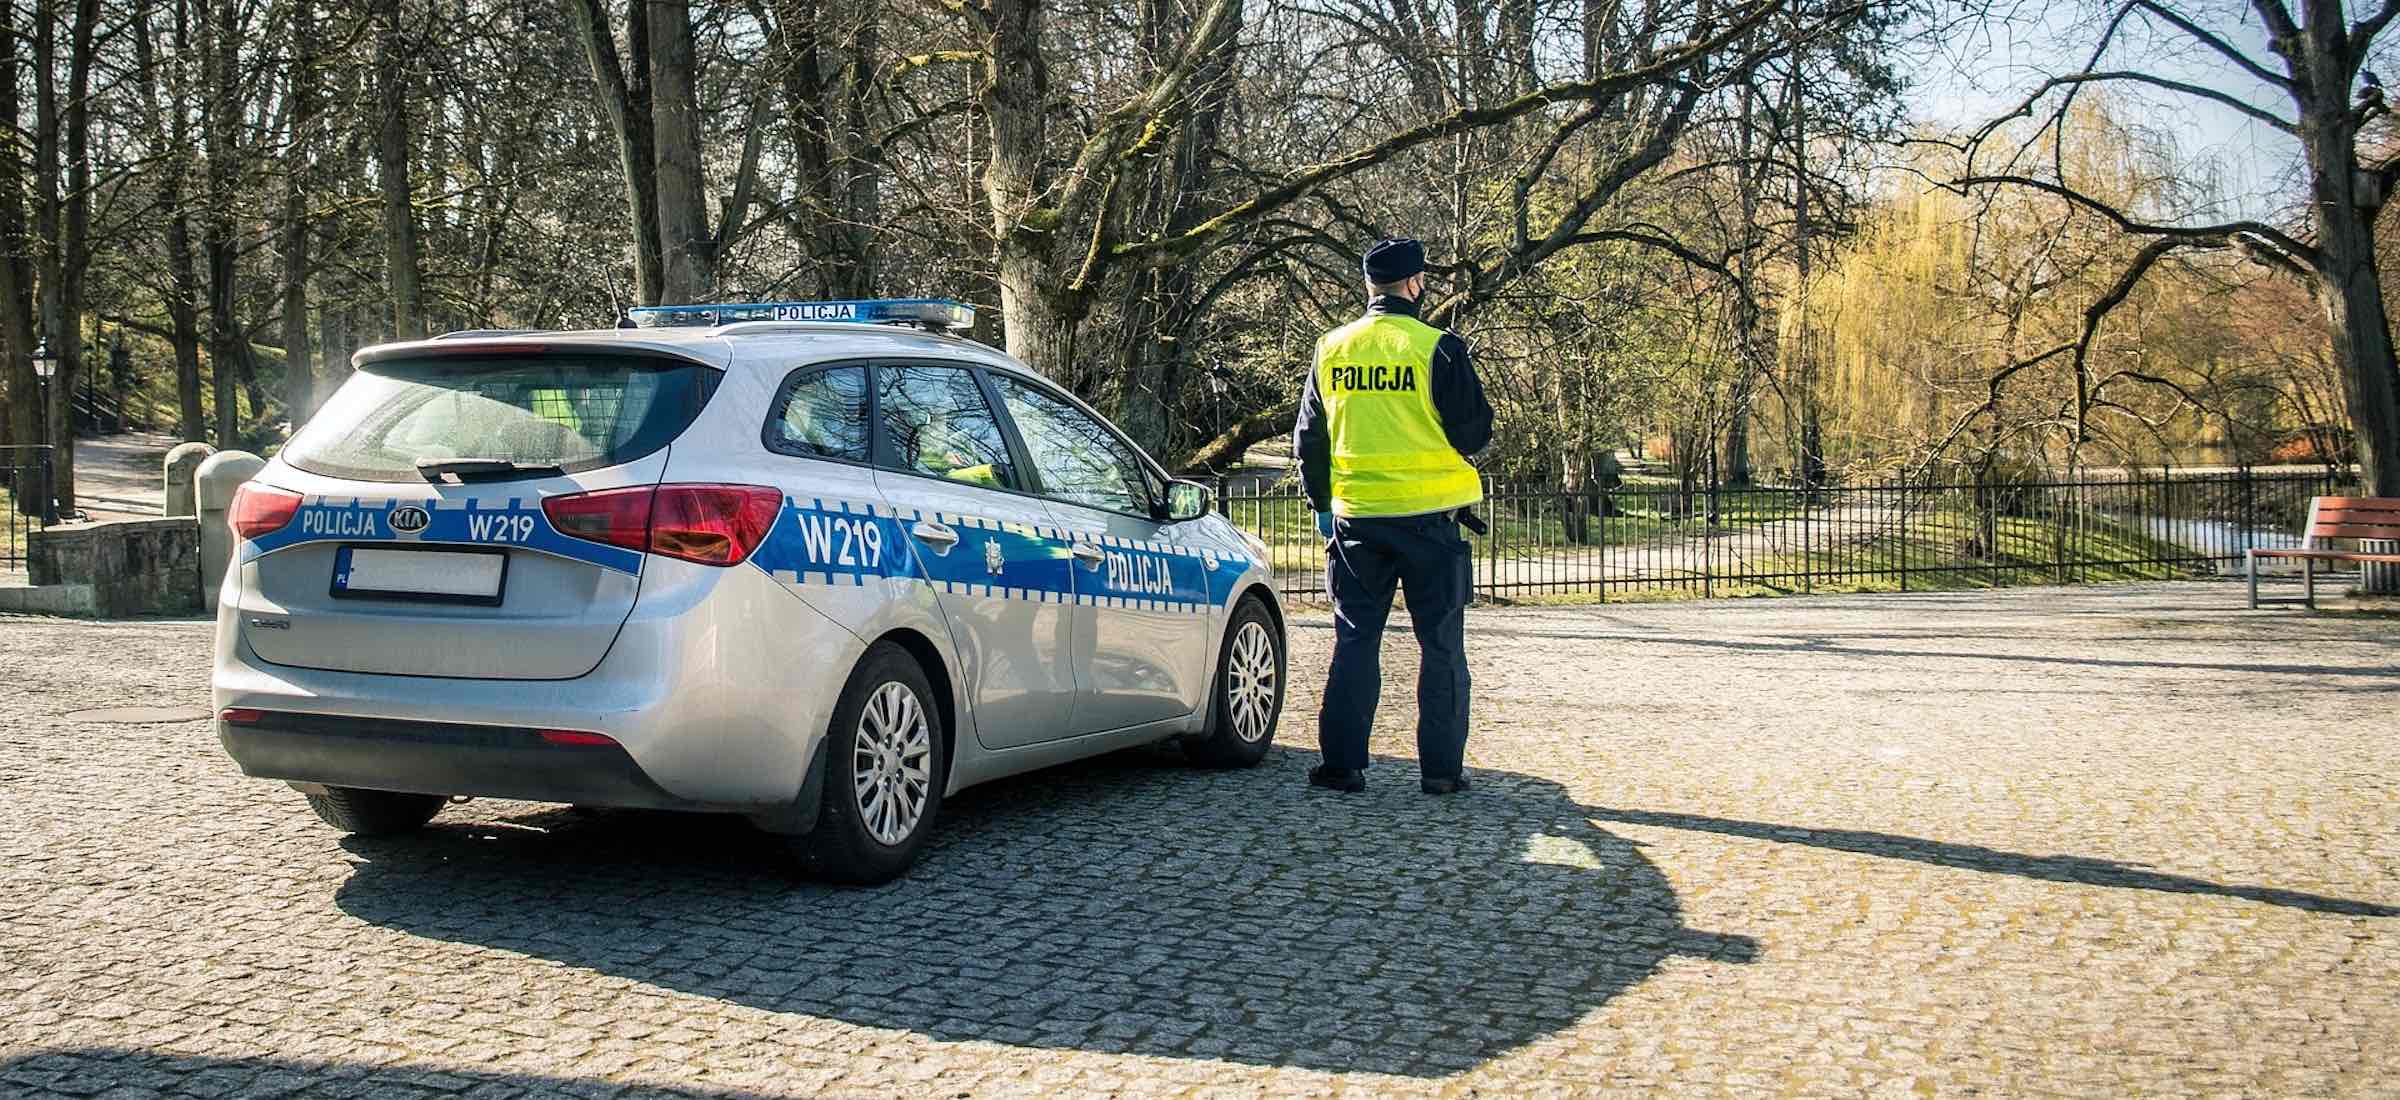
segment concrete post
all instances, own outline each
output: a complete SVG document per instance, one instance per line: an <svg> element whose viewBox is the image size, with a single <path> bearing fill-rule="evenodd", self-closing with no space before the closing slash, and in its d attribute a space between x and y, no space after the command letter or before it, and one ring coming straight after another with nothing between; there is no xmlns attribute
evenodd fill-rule
<svg viewBox="0 0 2400 1100"><path fill-rule="evenodd" d="M201 530L200 581L203 595L211 598L221 585L233 555L234 541L228 522L227 511L237 488L264 467L266 461L245 451L230 450L216 453L200 464L194 478L197 513Z"/></svg>
<svg viewBox="0 0 2400 1100"><path fill-rule="evenodd" d="M163 464L164 494L164 516L196 516L194 494L194 476L201 465L216 449L203 442L185 442L167 452Z"/></svg>

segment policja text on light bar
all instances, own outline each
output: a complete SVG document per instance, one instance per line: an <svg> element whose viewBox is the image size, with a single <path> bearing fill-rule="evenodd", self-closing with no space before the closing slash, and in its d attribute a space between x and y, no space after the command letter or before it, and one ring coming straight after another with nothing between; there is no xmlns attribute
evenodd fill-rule
<svg viewBox="0 0 2400 1100"><path fill-rule="evenodd" d="M963 330L973 326L974 312L971 306L949 299L884 299L812 302L738 303L639 307L626 311L637 327L703 327L753 321L845 322L875 324L909 324L931 329Z"/></svg>

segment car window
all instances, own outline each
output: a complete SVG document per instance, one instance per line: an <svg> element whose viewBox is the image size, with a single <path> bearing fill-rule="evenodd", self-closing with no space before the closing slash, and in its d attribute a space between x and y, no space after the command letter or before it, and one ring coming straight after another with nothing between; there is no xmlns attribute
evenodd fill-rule
<svg viewBox="0 0 2400 1100"><path fill-rule="evenodd" d="M904 365L877 368L877 405L884 450L879 463L894 468L972 484L1011 489L1022 488L998 424L972 372L963 367Z"/></svg>
<svg viewBox="0 0 2400 1100"><path fill-rule="evenodd" d="M867 410L867 370L862 364L799 371L786 381L774 404L765 439L770 450L802 457L823 457L864 462L869 460L869 426Z"/></svg>
<svg viewBox="0 0 2400 1100"><path fill-rule="evenodd" d="M1130 447L1098 420L1049 393L1003 375L994 374L994 382L1019 431L1045 493L1072 502L1102 509L1149 515L1151 498L1143 468Z"/></svg>
<svg viewBox="0 0 2400 1100"><path fill-rule="evenodd" d="M529 466L556 466L570 473L633 461L664 446L692 422L715 385L720 372L684 361L609 354L503 353L448 355L373 361L351 376L281 452L286 461L301 469L338 478L391 482L422 481L416 463L474 458L505 459Z"/></svg>

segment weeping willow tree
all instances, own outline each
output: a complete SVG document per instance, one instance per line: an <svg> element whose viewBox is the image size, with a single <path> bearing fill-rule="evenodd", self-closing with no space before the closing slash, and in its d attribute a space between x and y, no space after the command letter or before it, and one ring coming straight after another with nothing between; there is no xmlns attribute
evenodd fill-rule
<svg viewBox="0 0 2400 1100"><path fill-rule="evenodd" d="M1968 196L1927 182L1956 175L1948 155L1928 143L1914 164L1888 178L1889 190L1843 247L1803 287L1810 309L1778 317L1782 357L1816 362L1826 451L1837 463L1885 474L1953 467L1981 477L2109 464L2168 462L2225 439L2245 404L2236 397L2259 384L2250 355L2219 302L2240 273L2232 253L2192 250L2156 257L2081 206L2034 190L1981 191ZM2097 101L2078 108L2091 116L2045 151L2116 208L2173 217L2207 206L2216 192L2210 173L2179 158L2170 136L2121 123ZM2124 271L2147 267L2148 277L2127 281ZM1794 401L1782 410L1789 436Z"/></svg>

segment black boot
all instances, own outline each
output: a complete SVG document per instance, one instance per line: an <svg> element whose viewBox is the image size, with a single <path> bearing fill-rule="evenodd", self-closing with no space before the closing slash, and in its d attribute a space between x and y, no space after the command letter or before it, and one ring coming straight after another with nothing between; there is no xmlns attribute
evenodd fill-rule
<svg viewBox="0 0 2400 1100"><path fill-rule="evenodd" d="M1443 795L1467 792L1470 788L1470 783L1463 774L1459 776L1442 778L1426 777L1421 780L1421 790L1428 795Z"/></svg>
<svg viewBox="0 0 2400 1100"><path fill-rule="evenodd" d="M1311 769L1308 776L1308 785L1349 793L1363 792L1365 786L1363 772L1358 770L1333 768L1321 765Z"/></svg>

